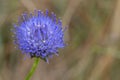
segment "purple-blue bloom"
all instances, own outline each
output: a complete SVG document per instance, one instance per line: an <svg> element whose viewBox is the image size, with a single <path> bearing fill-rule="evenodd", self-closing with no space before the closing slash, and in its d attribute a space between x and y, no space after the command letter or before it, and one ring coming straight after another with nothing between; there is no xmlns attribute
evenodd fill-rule
<svg viewBox="0 0 120 80"><path fill-rule="evenodd" d="M15 42L23 53L27 53L28 54L32 57L37 57L42 59L48 62L48 57L53 56L54 54L58 55L58 50L59 48L63 48L65 46L64 39L63 40L64 35L62 27L62 23L60 19L57 19L54 13L49 13L47 9L45 13L43 13L43 12L39 10L35 10L33 14L29 14L25 13L23 14L21 19L19 20L17 24L14 25L14 30Z"/></svg>

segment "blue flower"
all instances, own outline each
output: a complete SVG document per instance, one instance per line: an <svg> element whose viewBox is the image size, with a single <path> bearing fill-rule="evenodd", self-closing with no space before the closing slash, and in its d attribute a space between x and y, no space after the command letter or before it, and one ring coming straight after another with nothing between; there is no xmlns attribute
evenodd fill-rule
<svg viewBox="0 0 120 80"><path fill-rule="evenodd" d="M18 21L18 23L14 25L14 32L15 42L18 46L20 50L24 53L26 53L30 55L31 57L35 57L40 58L46 61L47 63L48 61L48 57L53 56L54 54L58 55L58 50L59 48L63 48L65 45L63 37L64 37L62 26L62 24L61 20L56 18L55 14L53 13L50 14L48 10L47 9L45 13L43 13L43 12L39 10L35 10L33 14L31 13L32 14L28 14L26 13L22 14L22 18Z"/></svg>

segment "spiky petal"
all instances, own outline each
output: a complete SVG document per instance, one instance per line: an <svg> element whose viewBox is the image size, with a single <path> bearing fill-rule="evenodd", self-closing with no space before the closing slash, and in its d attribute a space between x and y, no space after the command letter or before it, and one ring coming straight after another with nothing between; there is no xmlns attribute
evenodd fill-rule
<svg viewBox="0 0 120 80"><path fill-rule="evenodd" d="M45 13L43 13L43 12L39 10L35 10L33 14L29 14L29 15L26 13L23 14L22 17L18 23L19 24L14 25L14 31L15 37L15 41L18 46L22 52L27 53L32 57L37 57L45 60L48 61L47 57L54 55L52 54L57 54L58 56L58 50L59 48L63 48L65 46L63 38L64 34L63 33L62 24L61 20L57 19L54 13L49 13L47 9Z"/></svg>

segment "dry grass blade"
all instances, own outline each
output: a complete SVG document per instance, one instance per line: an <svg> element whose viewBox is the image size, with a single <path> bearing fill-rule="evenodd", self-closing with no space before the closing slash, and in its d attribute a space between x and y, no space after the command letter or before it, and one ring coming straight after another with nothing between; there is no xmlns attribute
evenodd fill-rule
<svg viewBox="0 0 120 80"><path fill-rule="evenodd" d="M107 44L110 44L106 46L108 47L107 48L105 54L105 55L100 58L97 63L90 76L89 78L88 76L88 80L97 80L103 75L104 75L105 72L107 72L107 69L108 71L111 65L114 60L114 56L113 56L116 52L116 46L117 48L116 43L117 43L119 38L120 38L120 26L119 28L120 24L119 22L120 20L120 1L118 0L116 6L115 11L113 17L111 21L111 29L110 33L107 38L108 38Z"/></svg>

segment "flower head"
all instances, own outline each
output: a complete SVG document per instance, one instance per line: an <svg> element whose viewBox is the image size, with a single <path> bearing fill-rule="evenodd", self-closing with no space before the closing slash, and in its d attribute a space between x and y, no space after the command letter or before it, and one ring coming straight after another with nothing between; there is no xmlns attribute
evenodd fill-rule
<svg viewBox="0 0 120 80"><path fill-rule="evenodd" d="M48 63L48 57L53 56L54 54L58 55L58 50L59 48L63 48L65 46L63 38L64 34L63 35L62 23L60 19L57 19L54 13L49 14L48 10L47 9L45 13L43 13L43 12L39 10L35 10L33 14L29 14L25 13L22 15L22 17L16 25L14 25L14 32L15 38L15 42L18 46L20 50L24 53L28 53L31 57L36 57L46 60Z"/></svg>

